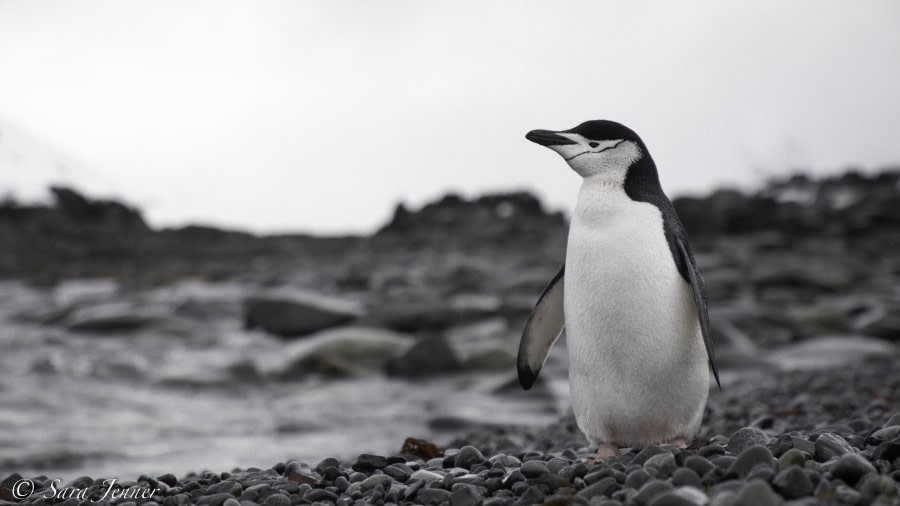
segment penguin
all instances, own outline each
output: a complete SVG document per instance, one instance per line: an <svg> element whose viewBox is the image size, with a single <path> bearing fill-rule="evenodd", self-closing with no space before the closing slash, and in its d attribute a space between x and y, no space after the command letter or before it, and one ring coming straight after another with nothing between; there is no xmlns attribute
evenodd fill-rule
<svg viewBox="0 0 900 506"><path fill-rule="evenodd" d="M534 383L551 348L565 328L567 339L571 401L577 424L592 445L597 446L597 459L619 456L619 447L641 447L654 444L685 448L699 430L710 388L710 368L721 390L710 332L704 287L683 226L659 181L657 168L644 142L633 130L615 121L591 120L565 131L533 130L525 138L554 151L583 179L570 224L565 263L541 294L525 326L518 353L517 370L520 384L527 391Z"/></svg>

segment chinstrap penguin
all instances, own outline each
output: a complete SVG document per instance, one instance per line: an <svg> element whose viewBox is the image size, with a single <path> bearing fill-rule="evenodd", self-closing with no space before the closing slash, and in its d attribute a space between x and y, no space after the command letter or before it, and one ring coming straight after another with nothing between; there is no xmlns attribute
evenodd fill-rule
<svg viewBox="0 0 900 506"><path fill-rule="evenodd" d="M547 286L527 323L520 344L517 367L520 384L527 390L533 385L554 342L566 328L570 364L569 377L572 403L577 423L590 442L598 447L598 459L619 454L618 448L660 444L684 447L698 432L708 397L710 368L719 383L710 333L704 288L683 227L672 204L662 190L655 165L645 144L634 131L616 122L597 119L564 131L533 130L525 138L557 152L583 180L570 225L565 264Z"/></svg>

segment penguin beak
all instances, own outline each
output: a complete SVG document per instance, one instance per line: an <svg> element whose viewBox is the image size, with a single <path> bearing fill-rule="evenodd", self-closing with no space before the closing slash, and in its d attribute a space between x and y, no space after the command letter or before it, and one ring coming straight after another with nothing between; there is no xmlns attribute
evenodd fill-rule
<svg viewBox="0 0 900 506"><path fill-rule="evenodd" d="M575 141L559 135L553 131L545 130L531 130L525 137L529 140L542 146L549 147L559 145L564 145L577 144Z"/></svg>

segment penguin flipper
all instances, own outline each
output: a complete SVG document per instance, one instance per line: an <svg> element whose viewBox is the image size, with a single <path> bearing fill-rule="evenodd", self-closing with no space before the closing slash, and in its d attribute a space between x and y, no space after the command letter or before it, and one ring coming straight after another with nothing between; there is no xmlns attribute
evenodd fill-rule
<svg viewBox="0 0 900 506"><path fill-rule="evenodd" d="M709 327L708 308L703 283L693 257L689 252L688 246L683 238L680 237L676 239L679 252L686 267L693 293L694 300L697 310L701 330L708 356L709 363L711 367L718 386L720 390L722 389L715 360L714 350Z"/></svg>
<svg viewBox="0 0 900 506"><path fill-rule="evenodd" d="M526 324L520 343L518 352L517 365L518 378L521 386L526 390L530 389L536 380L552 346L560 336L565 326L564 311L564 278L565 264L546 286Z"/></svg>

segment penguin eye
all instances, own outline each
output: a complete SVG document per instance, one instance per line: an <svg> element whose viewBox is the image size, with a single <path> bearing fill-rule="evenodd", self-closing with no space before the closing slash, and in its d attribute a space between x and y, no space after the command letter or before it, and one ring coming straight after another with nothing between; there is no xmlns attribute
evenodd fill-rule
<svg viewBox="0 0 900 506"><path fill-rule="evenodd" d="M599 143L597 142L590 142L589 145L591 148L595 148L599 146Z"/></svg>

